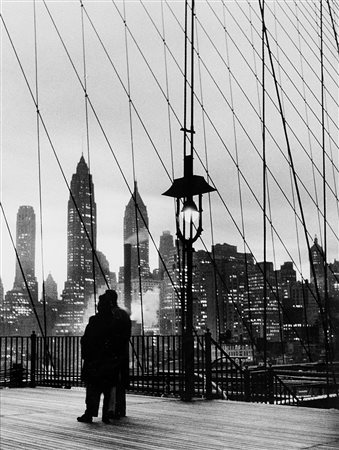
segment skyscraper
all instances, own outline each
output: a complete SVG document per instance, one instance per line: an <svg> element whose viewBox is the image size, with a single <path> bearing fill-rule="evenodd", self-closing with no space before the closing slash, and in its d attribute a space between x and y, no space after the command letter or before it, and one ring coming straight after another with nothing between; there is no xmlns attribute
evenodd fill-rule
<svg viewBox="0 0 339 450"><path fill-rule="evenodd" d="M316 284L321 294L324 292L325 284L325 268L324 253L322 248L318 242L317 236L315 237L313 245L310 250L310 281L312 285Z"/></svg>
<svg viewBox="0 0 339 450"><path fill-rule="evenodd" d="M71 191L68 203L67 256L67 280L62 294L63 304L57 326L57 332L61 332L78 333L83 331L84 325L84 313L87 308L87 304L90 299L94 298L94 274L93 253L96 248L96 204L94 198L94 187L91 174L82 154L76 169L76 173L73 174L70 187Z"/></svg>
<svg viewBox="0 0 339 450"><path fill-rule="evenodd" d="M162 280L164 272L170 268L168 264L171 264L172 257L175 250L173 239L173 237L169 231L163 231L163 233L160 237L159 250L159 275Z"/></svg>
<svg viewBox="0 0 339 450"><path fill-rule="evenodd" d="M7 292L3 300L1 310L1 317L4 323L5 329L8 334L26 334L32 331L32 326L36 326L35 320L33 314L32 301L37 307L38 303L38 283L35 276L35 237L36 229L34 207L25 205L19 207L17 215L16 228L16 247L17 255L15 277L13 289Z"/></svg>
<svg viewBox="0 0 339 450"><path fill-rule="evenodd" d="M275 273L272 262L266 262L266 265L262 262L258 262L255 266L253 272L249 275L248 284L250 299L250 310L247 309L245 302L244 315L246 319L251 325L253 336L260 340L265 339L265 331L264 326L266 313L266 339L270 342L278 342L280 338L279 307L277 299L279 294ZM266 283L266 306L265 308L264 289L264 283ZM266 273L264 271L264 266L266 266Z"/></svg>
<svg viewBox="0 0 339 450"><path fill-rule="evenodd" d="M174 243L173 237L169 231L164 231L160 237L159 250L161 257L159 256L160 297L159 310L159 320L160 334L164 335L181 333L181 313L180 290L180 273L178 261L178 253Z"/></svg>
<svg viewBox="0 0 339 450"><path fill-rule="evenodd" d="M46 280L45 281L45 294L47 301L57 301L58 299L58 295L57 284L50 273L49 273Z"/></svg>
<svg viewBox="0 0 339 450"><path fill-rule="evenodd" d="M131 246L130 252L131 264L131 280L135 279L139 277L139 264L141 277L148 277L150 273L149 264L149 245L148 222L148 218L147 209L139 193L136 182L135 181L134 192L125 209L124 222L124 244L130 244Z"/></svg>
<svg viewBox="0 0 339 450"><path fill-rule="evenodd" d="M34 303L38 301L38 288L37 281L35 277L35 251L36 229L35 215L33 207L25 205L19 207L17 215L16 230L16 247L18 258L16 261L16 269L13 289L17 289L26 292L28 287Z"/></svg>
<svg viewBox="0 0 339 450"><path fill-rule="evenodd" d="M235 341L248 340L249 338L243 319L244 311L248 302L248 281L249 274L253 272L254 263L252 255L248 253L238 252L237 247L226 243L221 244L217 244L212 247L212 253L215 264L215 278L216 292L209 296L210 303L209 310L214 311L217 320L209 325L213 336L225 338L230 335Z"/></svg>
<svg viewBox="0 0 339 450"><path fill-rule="evenodd" d="M77 282L80 286L84 286L85 281L93 278L93 265L92 250L96 248L96 204L94 198L94 187L91 173L82 155L77 166L76 173L72 175L71 186L71 194L68 203L68 227L67 270L67 280L71 280Z"/></svg>

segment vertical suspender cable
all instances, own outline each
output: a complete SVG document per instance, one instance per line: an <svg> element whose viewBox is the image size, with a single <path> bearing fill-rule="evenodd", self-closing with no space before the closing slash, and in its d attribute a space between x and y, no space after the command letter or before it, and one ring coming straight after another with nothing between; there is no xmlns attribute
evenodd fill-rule
<svg viewBox="0 0 339 450"><path fill-rule="evenodd" d="M249 275L248 270L248 263L246 247L246 241L245 224L243 206L243 202L241 184L239 165L239 157L237 141L236 125L234 109L233 89L232 84L232 78L229 70L229 81L231 106L232 114L233 130L236 159L237 175L239 198L240 207L241 215L241 225L242 235L244 246L245 279L245 289L247 293L247 297L248 317L250 332L250 336L253 336L252 318L251 309L251 301L249 289L249 283L248 279ZM230 66L230 60L227 33L225 33L225 41L227 58L226 62L229 68ZM226 16L225 11L226 7L223 1L223 24L225 32L226 30ZM254 342L253 339L250 339L251 346L253 358L254 358L255 354Z"/></svg>
<svg viewBox="0 0 339 450"><path fill-rule="evenodd" d="M42 281L42 291L44 326L44 332L45 338L47 335L47 324L46 303L45 282L44 259L44 253L43 248L44 242L43 235L42 192L41 165L41 157L40 134L39 105L38 75L38 60L37 37L37 31L36 8L36 0L34 0L33 3L34 25L34 40L35 62L35 90L36 116L37 141L38 161L38 169L39 191L39 204L40 226L40 240L41 238L40 247L41 259Z"/></svg>
<svg viewBox="0 0 339 450"><path fill-rule="evenodd" d="M285 355L284 336L283 321L281 304L280 297L279 282L278 277L276 272L275 278L275 282L276 296L278 312L279 328L280 344L282 356L283 364L285 361ZM273 221L269 188L267 185L268 190L267 194L268 198L269 217L269 221L271 225L270 229L271 231L271 237L273 256L274 267L277 269L277 265L275 247L274 236ZM276 6L274 2L274 19L275 17L274 25L275 39L277 43L278 41L277 19L276 17ZM277 53L276 57L278 62L279 82L282 87L281 70L280 72L281 67L279 55L279 46L277 46ZM283 97L282 102L283 104Z"/></svg>
<svg viewBox="0 0 339 450"><path fill-rule="evenodd" d="M187 32L188 28L188 4L187 0L185 2L185 26L184 30L185 36L184 43L185 41L184 48L184 117L183 124L184 140L183 144L184 150L184 156L186 156L186 152L187 128L187 86L188 82L187 78L188 62L187 48L188 44L188 36Z"/></svg>
<svg viewBox="0 0 339 450"><path fill-rule="evenodd" d="M265 369L267 365L267 244L266 240L267 238L266 215L266 190L267 178L266 155L266 134L265 87L265 18L264 16L265 0L259 0L260 7L262 11L262 143L263 165L262 177L263 185L263 252L264 256L263 275L263 315L264 313L263 322L263 340L264 362Z"/></svg>
<svg viewBox="0 0 339 450"><path fill-rule="evenodd" d="M191 135L190 148L190 155L193 159L194 147L194 131L193 127L194 121L194 99L195 95L194 88L194 72L195 74L194 65L194 55L195 51L194 42L194 32L195 10L195 0L192 0L191 15L191 54L190 58L191 62L191 75L190 110L191 114L190 121L190 125L191 123L190 130Z"/></svg>
<svg viewBox="0 0 339 450"><path fill-rule="evenodd" d="M85 97L85 110L86 132L87 154L88 163L89 171L88 178L88 182L90 201L90 209L91 231L90 229L92 246L91 245L92 257L93 283L94 307L96 313L97 301L96 272L95 264L96 264L95 256L96 248L96 244L94 232L93 202L92 181L91 177L90 146L89 131L88 108L87 81L86 55L85 42L84 17L83 8L83 4L82 0L80 0L81 10L82 41L83 68L83 74L84 80L83 85ZM105 277L103 273L104 279Z"/></svg>
<svg viewBox="0 0 339 450"><path fill-rule="evenodd" d="M220 311L218 297L217 270L215 255L214 238L214 234L212 212L211 196L208 192L209 212L209 216L211 232L211 236L213 269L214 297L215 305L216 309L215 322L215 327L217 336L219 337L221 332L220 327L221 320L220 319ZM210 182L209 167L208 155L207 146L207 139L206 126L204 106L204 99L202 77L200 57L200 52L198 30L196 22L196 36L198 63L198 68L200 89L200 93L201 101L200 101L202 112L203 138L204 137L205 160L206 174L208 183Z"/></svg>
<svg viewBox="0 0 339 450"><path fill-rule="evenodd" d="M139 229L138 214L142 214L140 210L137 203L137 189L136 180L135 157L134 149L133 130L132 110L131 105L131 95L130 72L129 62L128 41L127 30L126 9L125 0L123 2L124 35L125 39L126 71L127 69L127 91L128 97L130 134L131 145L132 161L132 166L134 186L133 196L135 211L136 241L137 249L138 268L139 288L141 315L142 336L144 333L144 322L143 303L142 280L141 264L140 251L140 242Z"/></svg>
<svg viewBox="0 0 339 450"><path fill-rule="evenodd" d="M318 197L318 191L316 181L314 160L313 156L312 143L309 123L308 104L306 98L306 93L305 80L302 48L301 43L302 43L301 39L300 24L297 5L295 5L296 28L298 35L298 49L300 56L300 71L301 75L303 90L303 98L305 109L305 117L307 125L308 137L308 143L310 151L310 160L311 162L313 183L314 189L315 201L317 208L317 213L319 228L320 235L320 239L322 242L321 220L320 215L320 211ZM300 271L302 266L300 250L299 235L297 224L297 219L295 215L296 232L298 246L299 256ZM292 169L290 169L291 182L291 186L293 197L293 207L296 212L294 190L293 186Z"/></svg>
<svg viewBox="0 0 339 450"><path fill-rule="evenodd" d="M164 0L161 0L161 9L162 31L164 54L165 77L166 81L166 94L167 106L168 124L170 147L171 169L172 180L174 178L174 160L173 147L172 130L171 111L169 89L169 81L168 68L167 53L166 34L165 25L164 4ZM175 334L175 330L177 329L176 314L176 304L175 297L172 297L172 307L174 312L174 316L172 326L172 334ZM179 274L181 261L180 251L179 247L177 247L177 254L179 265ZM174 214L175 214L176 205L176 200L173 198ZM168 271L168 268L165 267L165 270Z"/></svg>
<svg viewBox="0 0 339 450"><path fill-rule="evenodd" d="M314 278L315 282L315 287L316 295L315 295L320 310L321 322L325 333L325 327L323 306L321 302L320 295L319 286L317 280L313 258L311 253L311 249L308 237L308 233L306 223L303 205L302 204L298 181L289 139L287 129L287 124L285 116L283 111L280 93L279 92L275 68L273 62L272 54L269 41L268 34L265 27L265 38L273 77L281 119L286 142L289 161L292 170L294 183L300 211L304 232L306 243L308 251L312 274ZM263 15L263 12L260 4L261 15Z"/></svg>
<svg viewBox="0 0 339 450"><path fill-rule="evenodd" d="M320 240L322 243L322 236L321 223L319 203L318 196L318 192L315 175L315 167L312 147L312 143L309 123L308 104L306 100L306 95L305 80L303 60L301 44L300 21L299 21L297 4L295 10L297 26L298 38L298 48L300 56L300 70L302 82L303 90L303 98L305 109L305 117L307 125L308 137L308 142L310 153L310 158L312 169L312 173L313 183L314 189L315 201L317 208L318 225L319 225Z"/></svg>
<svg viewBox="0 0 339 450"><path fill-rule="evenodd" d="M328 304L328 288L327 277L328 273L327 264L327 226L326 222L327 214L326 185L326 169L325 146L325 121L324 98L324 64L323 33L323 0L320 0L320 60L321 82L321 112L322 134L322 154L323 198L323 229L324 227L323 234L324 238L323 243L323 266L324 274L323 272L324 280L324 328L326 367L327 397L329 398L329 362L330 358L329 345L329 331L328 327L329 323L328 318L329 311Z"/></svg>
<svg viewBox="0 0 339 450"><path fill-rule="evenodd" d="M185 7L184 18L185 22L184 29L184 91L183 96L184 94L183 129L182 127L183 135L183 147L184 159L186 156L187 148L186 144L187 136L187 87L188 79L187 81L188 59L187 51L188 43L188 36L187 32L188 28L188 4L187 0L185 0ZM182 255L181 276L181 321L182 319L181 328L181 335L184 336L186 327L186 314L185 310L186 304L185 278L187 275L185 270L186 266L186 253L185 244L184 242L181 254ZM183 225L183 232L185 236L186 229L186 225L184 220Z"/></svg>

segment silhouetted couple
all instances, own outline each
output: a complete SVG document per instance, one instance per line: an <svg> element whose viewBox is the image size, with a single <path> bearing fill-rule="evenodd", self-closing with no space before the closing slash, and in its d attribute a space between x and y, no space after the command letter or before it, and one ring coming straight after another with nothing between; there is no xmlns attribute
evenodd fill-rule
<svg viewBox="0 0 339 450"><path fill-rule="evenodd" d="M131 321L127 312L117 306L117 293L113 290L106 290L105 294L99 296L98 313L90 318L81 341L81 348L83 363L82 378L86 385L86 410L84 414L76 419L80 422L92 423L93 418L98 416L101 394L103 394L102 421L109 424L109 420L126 416L126 397L125 393L129 383L129 340L131 333Z"/></svg>

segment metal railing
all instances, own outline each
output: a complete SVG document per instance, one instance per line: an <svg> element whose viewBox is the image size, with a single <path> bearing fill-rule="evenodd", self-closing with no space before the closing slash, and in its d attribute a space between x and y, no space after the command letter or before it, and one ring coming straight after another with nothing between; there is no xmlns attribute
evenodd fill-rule
<svg viewBox="0 0 339 450"><path fill-rule="evenodd" d="M243 367L212 339L210 333L194 337L194 393L196 397L225 399L252 402L299 405L302 399L295 388L297 384L296 377L291 384L291 370L285 372L280 368L280 375L271 366L265 370L263 367L249 369ZM0 337L0 385L9 387L30 386L45 386L69 388L73 386L84 386L81 377L81 349L79 336L53 336L45 338L33 334L28 337ZM151 395L180 397L183 391L182 336L132 336L130 340L130 391ZM318 381L324 388L323 377L319 377ZM305 382L305 373L303 379L298 378L299 382Z"/></svg>
<svg viewBox="0 0 339 450"><path fill-rule="evenodd" d="M0 382L2 386L21 386L26 385L29 380L31 363L31 355L32 341L31 337L11 336L0 337L0 347L1 351L0 368Z"/></svg>

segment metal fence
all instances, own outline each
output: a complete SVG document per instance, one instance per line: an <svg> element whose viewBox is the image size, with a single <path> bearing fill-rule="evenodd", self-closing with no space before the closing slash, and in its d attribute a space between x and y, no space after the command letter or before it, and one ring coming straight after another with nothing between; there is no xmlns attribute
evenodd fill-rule
<svg viewBox="0 0 339 450"><path fill-rule="evenodd" d="M200 336L194 336L194 393L195 397L227 399L231 400L298 405L299 401L294 391L270 368L266 369L260 368L251 370L244 368L211 338L210 332ZM45 386L69 388L73 386L84 386L81 377L81 349L79 336L53 336L44 338L33 334L28 337L0 337L1 364L0 369L0 385L12 387L27 386ZM182 395L184 378L182 360L182 337L177 336L132 336L130 340L130 391L151 395L180 397Z"/></svg>

